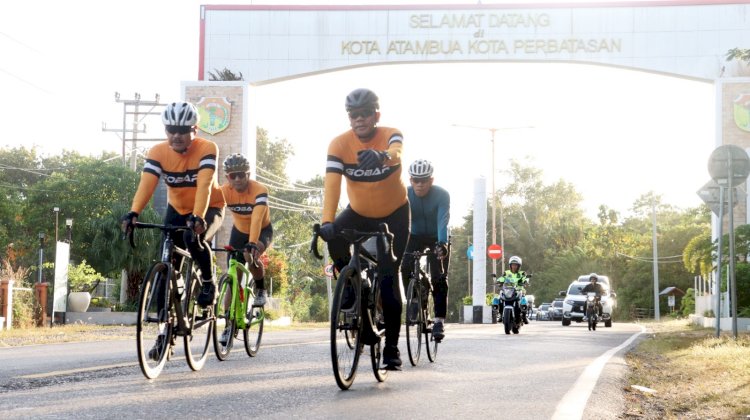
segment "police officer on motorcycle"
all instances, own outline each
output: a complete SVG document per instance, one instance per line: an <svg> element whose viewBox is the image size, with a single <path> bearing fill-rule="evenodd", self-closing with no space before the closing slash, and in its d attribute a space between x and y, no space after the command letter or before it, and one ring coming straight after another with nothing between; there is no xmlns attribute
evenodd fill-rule
<svg viewBox="0 0 750 420"><path fill-rule="evenodd" d="M508 278L520 292L525 292L524 286L526 286L529 282L527 275L525 271L520 270L522 263L522 259L517 256L512 256L509 260L509 269L504 272L503 277L498 281L503 282ZM520 307L515 310L517 311L516 315L518 316L520 311L520 316L522 317L524 324L528 324L528 321L526 311L522 311Z"/></svg>
<svg viewBox="0 0 750 420"><path fill-rule="evenodd" d="M589 277L590 283L583 288L581 292L584 296L591 292L596 294L597 298L601 298L601 296L605 293L602 285L598 283L598 275L595 273L591 273ZM598 316L601 318L602 314L602 307L600 299L596 299L596 304Z"/></svg>

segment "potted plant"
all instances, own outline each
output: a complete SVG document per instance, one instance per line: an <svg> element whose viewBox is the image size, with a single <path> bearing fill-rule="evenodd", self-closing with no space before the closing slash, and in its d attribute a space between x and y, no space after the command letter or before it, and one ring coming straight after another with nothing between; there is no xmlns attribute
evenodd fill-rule
<svg viewBox="0 0 750 420"><path fill-rule="evenodd" d="M71 312L86 312L91 301L91 294L101 280L102 276L84 260L78 265L69 264L68 269L68 285L70 292L68 296L68 310Z"/></svg>

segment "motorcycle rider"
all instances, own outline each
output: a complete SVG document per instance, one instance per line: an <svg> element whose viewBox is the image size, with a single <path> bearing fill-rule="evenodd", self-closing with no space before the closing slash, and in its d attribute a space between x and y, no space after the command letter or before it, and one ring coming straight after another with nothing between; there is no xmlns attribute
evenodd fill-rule
<svg viewBox="0 0 750 420"><path fill-rule="evenodd" d="M502 277L499 281L502 283L508 278L522 295L525 295L525 287L529 282L526 272L519 269L522 267L522 259L518 256L512 256L509 260L509 269L505 271ZM516 316L522 317L524 324L528 324L527 314L519 306L516 310Z"/></svg>
<svg viewBox="0 0 750 420"><path fill-rule="evenodd" d="M581 291L582 295L586 296L590 292L594 292L598 298L601 298L602 295L604 295L604 289L601 284L598 283L598 275L595 273L591 273L589 277L590 283L584 287ZM602 313L602 307L600 299L596 300L596 306L598 315L601 319ZM583 320L588 320L585 316Z"/></svg>

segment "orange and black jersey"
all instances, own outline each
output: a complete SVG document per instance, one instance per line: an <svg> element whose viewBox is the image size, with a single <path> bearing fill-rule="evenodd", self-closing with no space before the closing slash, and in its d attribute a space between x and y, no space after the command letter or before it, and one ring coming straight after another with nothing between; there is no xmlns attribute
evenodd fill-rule
<svg viewBox="0 0 750 420"><path fill-rule="evenodd" d="M150 149L146 160L140 182L132 204L131 210L140 213L149 201L157 185L159 178L163 177L168 188L168 203L181 215L193 214L204 218L209 206L223 208L224 200L216 178L216 164L218 157L218 147L214 142L200 138L195 138L185 153L179 153L172 150L167 141L158 144Z"/></svg>
<svg viewBox="0 0 750 420"><path fill-rule="evenodd" d="M249 238L248 242L258 243L261 230L271 224L270 215L270 211L268 205L268 189L263 185L255 181L250 180L248 187L245 191L241 193L237 191L228 183L223 184L221 189L226 200L227 206L233 215L233 224L236 229L243 233L248 234Z"/></svg>
<svg viewBox="0 0 750 420"><path fill-rule="evenodd" d="M357 213L367 218L378 218L388 216L407 202L406 188L401 179L401 155L403 139L401 134L397 129L385 127L377 127L373 138L366 143L361 141L351 129L331 141L328 149L322 222L333 222L340 195L342 174L347 180L347 192L351 208ZM364 170L358 167L357 153L365 148L388 152L390 157L381 167L371 170Z"/></svg>

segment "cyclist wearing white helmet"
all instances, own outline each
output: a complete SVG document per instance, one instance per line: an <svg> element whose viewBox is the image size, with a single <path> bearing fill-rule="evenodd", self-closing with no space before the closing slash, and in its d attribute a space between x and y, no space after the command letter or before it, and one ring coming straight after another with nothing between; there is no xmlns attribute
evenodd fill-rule
<svg viewBox="0 0 750 420"><path fill-rule="evenodd" d="M130 212L121 218L124 232L130 229L151 198L157 186L159 179L163 177L168 188L168 206L164 220L165 224L190 226L193 230L185 232L185 237L176 236L175 245L188 249L201 270L202 289L197 302L202 306L214 305L216 297L216 286L212 266L212 253L208 244L221 226L224 214L225 201L217 182L216 169L218 150L216 143L195 136L199 115L194 105L188 102L174 102L167 105L162 114L167 140L157 144L149 150L144 166L139 185L134 197ZM198 235L198 239L204 242L201 247L197 241L190 240L194 235Z"/></svg>
<svg viewBox="0 0 750 420"><path fill-rule="evenodd" d="M509 269L504 272L502 277L499 281L503 282L508 279L518 288L523 291L525 291L524 287L529 283L526 272L521 270L522 260L519 256L511 256L508 262ZM528 320L526 311L521 310L520 306L516 308L517 315L521 315L524 323L528 325Z"/></svg>
<svg viewBox="0 0 750 420"><path fill-rule="evenodd" d="M409 254L415 251L422 251L427 248L433 249L435 253L430 258L429 264L430 270L430 276L433 283L434 311L434 321L432 334L436 341L441 341L444 337L444 325L447 309L448 285L447 277L449 264L448 227L450 215L450 195L446 190L438 186L433 185L433 166L428 160L420 159L413 162L409 167L410 185L407 190L411 213L411 227L410 234L401 268L403 281L408 282L413 263L413 257Z"/></svg>
<svg viewBox="0 0 750 420"><path fill-rule="evenodd" d="M345 105L351 129L334 138L329 144L324 189L323 211L320 236L327 244L336 269L342 270L351 257L348 243L336 235L341 229L350 228L367 231L377 231L380 223L387 223L390 231L393 235L393 251L396 261L386 258L378 264L378 276L381 280L382 299L386 332L383 361L387 368L395 370L401 367L400 353L397 346L401 327L402 291L399 279L399 267L409 233L409 208L405 186L401 179L402 133L396 129L377 125L380 118L378 97L370 89L356 89L347 95ZM342 178L346 178L346 182L349 205L336 216L341 190Z"/></svg>

